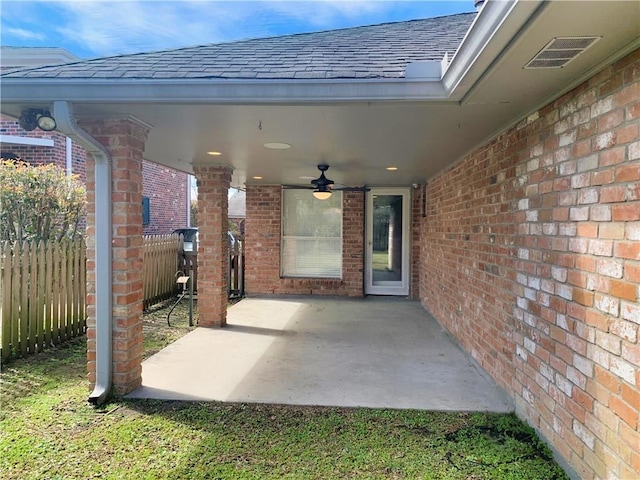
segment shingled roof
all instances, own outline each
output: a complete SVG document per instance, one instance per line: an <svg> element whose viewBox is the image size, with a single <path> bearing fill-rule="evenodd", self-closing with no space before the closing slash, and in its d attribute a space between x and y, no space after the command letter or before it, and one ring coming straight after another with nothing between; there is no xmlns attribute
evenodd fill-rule
<svg viewBox="0 0 640 480"><path fill-rule="evenodd" d="M450 56L455 52L470 27L477 13L467 13L440 17L312 33L255 39L146 53L125 55L87 60L63 65L42 67L3 74L2 78L122 79L344 79L384 79L404 77L407 64L416 61L441 60L447 52Z"/></svg>

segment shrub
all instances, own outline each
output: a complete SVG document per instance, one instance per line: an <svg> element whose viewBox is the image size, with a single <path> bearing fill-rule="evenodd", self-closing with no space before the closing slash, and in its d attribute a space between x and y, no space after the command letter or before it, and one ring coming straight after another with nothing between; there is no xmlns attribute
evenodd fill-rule
<svg viewBox="0 0 640 480"><path fill-rule="evenodd" d="M68 176L62 168L52 164L33 166L19 160L10 160L0 159L0 240L13 242L18 241L38 241L59 240L65 238L76 238L79 234L79 223L84 218L86 201L86 189L76 175Z"/></svg>
<svg viewBox="0 0 640 480"><path fill-rule="evenodd" d="M198 204L196 199L192 199L190 205L190 225L193 227L197 227L198 223Z"/></svg>

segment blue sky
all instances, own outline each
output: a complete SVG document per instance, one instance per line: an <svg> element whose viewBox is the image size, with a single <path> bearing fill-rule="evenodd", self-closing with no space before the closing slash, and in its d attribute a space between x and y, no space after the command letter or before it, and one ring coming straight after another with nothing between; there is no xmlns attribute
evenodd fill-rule
<svg viewBox="0 0 640 480"><path fill-rule="evenodd" d="M293 33L299 33L439 16L474 11L473 0L440 1L436 0L415 0L393 1L380 0L358 1L336 0L312 1L272 0L250 1L177 1L141 0L135 1L117 0L105 1L83 0L55 1L1 0L0 45L7 46L61 47L82 58L87 58L166 49Z"/></svg>

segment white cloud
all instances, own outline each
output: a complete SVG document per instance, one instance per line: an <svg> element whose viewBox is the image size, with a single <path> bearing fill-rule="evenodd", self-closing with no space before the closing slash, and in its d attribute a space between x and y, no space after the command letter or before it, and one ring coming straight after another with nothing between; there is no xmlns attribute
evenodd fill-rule
<svg viewBox="0 0 640 480"><path fill-rule="evenodd" d="M20 28L5 27L5 34L8 34L20 39L31 40L44 40L45 36L41 33Z"/></svg>
<svg viewBox="0 0 640 480"><path fill-rule="evenodd" d="M200 4L198 9L194 9L190 2L69 2L59 4L59 8L64 9L66 20L63 24L57 27L59 34L78 43L82 43L87 48L100 55L107 55L164 49L220 41L221 36L217 30L214 22L209 22L210 18L219 18L220 14L215 3Z"/></svg>
<svg viewBox="0 0 640 480"><path fill-rule="evenodd" d="M320 27L329 27L339 18L358 18L366 14L388 10L389 8L389 2L375 1L362 1L328 0L296 2L286 0L266 2L274 11L308 23Z"/></svg>
<svg viewBox="0 0 640 480"><path fill-rule="evenodd" d="M389 2L373 1L342 1L338 0L306 1L268 0L248 2L241 1L229 2L187 0L179 1L155 1L149 0L127 1L69 1L46 2L59 12L61 22L53 29L67 41L77 43L100 56L168 49L226 41L233 39L276 35L291 22L303 22L310 26L307 30L330 28L333 22L341 18L358 18L363 14L389 9Z"/></svg>

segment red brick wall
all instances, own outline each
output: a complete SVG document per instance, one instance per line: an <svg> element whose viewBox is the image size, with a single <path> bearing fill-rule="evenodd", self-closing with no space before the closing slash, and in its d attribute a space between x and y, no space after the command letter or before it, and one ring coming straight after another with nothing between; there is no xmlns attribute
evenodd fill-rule
<svg viewBox="0 0 640 480"><path fill-rule="evenodd" d="M183 228L187 226L187 193L189 186L189 175L145 160L143 164L143 196L150 197L150 224L144 226L144 234L167 234L178 228Z"/></svg>
<svg viewBox="0 0 640 480"><path fill-rule="evenodd" d="M640 400L640 347L638 343L640 258L640 51L634 52L485 145L429 182L427 216L422 223L420 294L423 304L515 399L518 413L535 426L582 478L640 478L640 435L638 431Z"/></svg>
<svg viewBox="0 0 640 480"><path fill-rule="evenodd" d="M245 289L248 294L301 294L359 296L363 296L364 206L364 192L343 192L343 279L280 278L281 193L280 186L269 186L247 185L245 237Z"/></svg>

